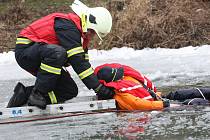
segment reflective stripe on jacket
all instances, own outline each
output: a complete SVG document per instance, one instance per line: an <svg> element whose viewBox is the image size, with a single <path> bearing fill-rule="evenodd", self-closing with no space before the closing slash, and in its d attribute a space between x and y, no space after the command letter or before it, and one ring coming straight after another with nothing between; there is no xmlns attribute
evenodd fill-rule
<svg viewBox="0 0 210 140"><path fill-rule="evenodd" d="M118 103L118 107L123 110L140 110L144 111L149 110L159 110L163 108L163 102L161 101L154 101L151 95L146 94L147 92L147 91L142 89L144 88L142 87L139 88L143 90L139 90L133 89L133 91L137 91L135 95L129 92L129 90L126 90L122 92L121 90L115 90L116 94L115 94L114 98L117 102ZM141 85L140 82L133 78L128 76L127 76L122 79L124 80L132 81L134 82ZM140 97L140 95L144 95L144 97Z"/></svg>

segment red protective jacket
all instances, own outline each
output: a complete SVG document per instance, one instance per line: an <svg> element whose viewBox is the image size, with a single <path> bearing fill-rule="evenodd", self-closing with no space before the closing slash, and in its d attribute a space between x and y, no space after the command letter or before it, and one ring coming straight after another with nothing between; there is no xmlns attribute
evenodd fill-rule
<svg viewBox="0 0 210 140"><path fill-rule="evenodd" d="M77 27L80 32L83 39L83 47L86 48L89 41L87 38L85 38L83 33L82 30L80 17L75 14L71 13L67 14L61 13L55 13L48 15L34 22L20 32L19 36L21 37L25 37L35 42L44 42L48 44L59 44L59 42L56 36L56 34L54 28L54 22L56 17L67 19L73 21Z"/></svg>
<svg viewBox="0 0 210 140"><path fill-rule="evenodd" d="M120 80L116 82L112 82L106 83L105 81L101 80L100 82L104 84L105 86L112 87L119 91L126 92L127 92L137 97L150 100L154 100L153 99L148 91L142 86L143 84L148 88L156 92L156 88L150 80L145 76L140 73L134 69L128 66L119 64L117 63L113 63L109 64L106 64L99 66L95 69L95 74L102 68L106 66L113 67L111 68L116 68L123 67L124 71L124 76L129 76L134 78L140 82L142 84L138 84L132 81L124 80ZM131 89L133 90L130 90Z"/></svg>
<svg viewBox="0 0 210 140"><path fill-rule="evenodd" d="M163 102L161 101L154 101L154 99L150 94L142 85L144 84L149 88L155 91L156 93L156 88L152 83L150 80L140 73L132 68L131 67L115 63L111 63L113 64L106 64L96 67L95 71L95 75L102 68L106 66L108 66L114 68L124 67L124 76L122 80L106 83L105 81L101 80L99 81L102 83L106 86L115 88L116 95L114 97L118 104L121 109L132 110L147 110L162 109L163 107Z"/></svg>

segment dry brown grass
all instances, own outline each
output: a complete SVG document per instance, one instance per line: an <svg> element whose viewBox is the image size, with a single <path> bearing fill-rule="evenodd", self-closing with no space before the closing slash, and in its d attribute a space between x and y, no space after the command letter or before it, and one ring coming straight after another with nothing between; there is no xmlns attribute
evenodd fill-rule
<svg viewBox="0 0 210 140"><path fill-rule="evenodd" d="M15 46L16 38L20 30L22 29L36 19L46 15L53 12L66 12L70 9L68 4L64 3L65 1L57 0L61 3L60 5L54 4L54 1L50 0L50 2L48 1L35 1L31 0L26 2L26 0L13 0L9 1L6 1L3 3L0 1L3 6L2 8L6 9L2 11L0 11L0 52L12 50Z"/></svg>
<svg viewBox="0 0 210 140"><path fill-rule="evenodd" d="M155 48L159 47L166 48L178 48L191 45L196 46L206 44L210 44L210 0L112 0L106 1L102 0L99 2L95 0L90 2L95 2L97 6L106 6L111 12L113 16L113 27L112 31L103 42L103 44L98 48L103 49L110 49L114 47L131 47L137 49L142 49L146 47ZM31 2L27 3L23 0L13 0L11 4L0 14L0 52L12 49L15 45L15 39L20 29L21 29L36 19L53 12L69 12L70 10L68 3L71 2L64 0L36 1L30 0L26 0ZM45 4L41 4L40 2L45 2Z"/></svg>
<svg viewBox="0 0 210 140"><path fill-rule="evenodd" d="M28 13L27 15L27 10L24 6L21 1L13 1L13 6L8 5L7 10L3 13L1 13L0 18L0 52L7 51L13 49L15 45L16 35L18 33L18 29L22 28L21 25L26 22L30 19Z"/></svg>
<svg viewBox="0 0 210 140"><path fill-rule="evenodd" d="M124 10L116 13L113 13L114 17L114 26L112 32L101 47L108 49L115 47L124 47L122 46L131 47L137 49L141 49L146 47L155 48L159 47L168 48L178 48L191 45L194 46L206 44L210 44L210 1L194 0L135 0L131 0L128 4L124 6Z"/></svg>

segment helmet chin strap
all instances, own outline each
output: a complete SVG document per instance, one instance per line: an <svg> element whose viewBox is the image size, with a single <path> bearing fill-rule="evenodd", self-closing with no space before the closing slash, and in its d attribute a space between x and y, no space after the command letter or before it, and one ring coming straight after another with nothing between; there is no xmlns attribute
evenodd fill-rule
<svg viewBox="0 0 210 140"><path fill-rule="evenodd" d="M101 40L98 36L99 41L94 41L94 47L97 48L98 48L97 45L101 46L100 45L102 44L103 40Z"/></svg>
<svg viewBox="0 0 210 140"><path fill-rule="evenodd" d="M94 48L97 48L97 45L101 45L103 41L104 40L101 40L95 32L94 34L94 36L93 36L93 35L88 35L88 32L87 34L88 30L87 30L86 34L85 32L87 38L90 40L90 39L95 38L93 37L96 36L97 36L97 40L100 40L98 41L94 41ZM91 29L91 30L95 31L92 29Z"/></svg>
<svg viewBox="0 0 210 140"><path fill-rule="evenodd" d="M101 39L98 44L99 45L101 45L103 41Z"/></svg>
<svg viewBox="0 0 210 140"><path fill-rule="evenodd" d="M100 43L94 42L94 48L98 48L99 47L97 46L102 44L102 41L98 42Z"/></svg>

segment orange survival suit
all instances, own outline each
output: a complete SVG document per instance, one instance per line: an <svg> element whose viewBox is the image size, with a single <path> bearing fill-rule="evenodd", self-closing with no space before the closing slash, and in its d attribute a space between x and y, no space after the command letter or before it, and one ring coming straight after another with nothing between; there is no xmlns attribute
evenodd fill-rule
<svg viewBox="0 0 210 140"><path fill-rule="evenodd" d="M119 64L117 63L113 63L109 64L104 64L100 66L96 67L95 72L93 72L97 75L100 80L100 82L106 86L111 87L115 89L115 94L114 98L117 102L119 109L126 110L143 110L141 111L150 110L158 110L169 106L169 103L165 103L164 101L157 101L153 96L152 98L151 93L148 92L148 89L152 90L156 93L156 88L150 80L146 77L134 69L128 66ZM108 77L112 78L112 80L107 82ZM119 78L117 79L113 79L117 77Z"/></svg>

